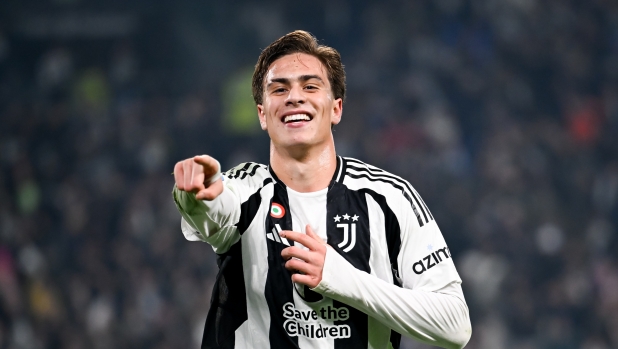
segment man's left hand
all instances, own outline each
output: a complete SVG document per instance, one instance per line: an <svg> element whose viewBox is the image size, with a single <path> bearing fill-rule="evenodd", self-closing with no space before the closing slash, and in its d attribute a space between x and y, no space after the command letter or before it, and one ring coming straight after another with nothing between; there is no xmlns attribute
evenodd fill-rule
<svg viewBox="0 0 618 349"><path fill-rule="evenodd" d="M292 281L296 283L303 284L311 288L315 288L322 280L322 274L326 253L327 245L312 229L308 224L306 230L306 234L292 231L282 231L280 236L299 243L308 248L308 250L295 246L288 247L282 250L281 256L286 260L285 266L288 270L300 272L292 274Z"/></svg>

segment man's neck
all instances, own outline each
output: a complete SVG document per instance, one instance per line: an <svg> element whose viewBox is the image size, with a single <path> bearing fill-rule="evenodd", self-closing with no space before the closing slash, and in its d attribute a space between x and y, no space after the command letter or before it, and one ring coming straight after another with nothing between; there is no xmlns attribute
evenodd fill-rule
<svg viewBox="0 0 618 349"><path fill-rule="evenodd" d="M274 146L271 141L270 156L270 163L273 170L279 179L288 187L298 192L314 192L326 188L329 184L334 174L337 164L334 142L329 142L323 146L319 147L311 147L310 149L291 151L288 149L280 149Z"/></svg>

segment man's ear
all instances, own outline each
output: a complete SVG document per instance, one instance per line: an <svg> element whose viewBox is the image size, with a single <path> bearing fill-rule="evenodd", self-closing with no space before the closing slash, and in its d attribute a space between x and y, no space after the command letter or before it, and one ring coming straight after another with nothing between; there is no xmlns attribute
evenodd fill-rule
<svg viewBox="0 0 618 349"><path fill-rule="evenodd" d="M267 130L267 126L266 119L264 112L263 105L259 104L258 103L257 108L260 125L262 129L263 130Z"/></svg>
<svg viewBox="0 0 618 349"><path fill-rule="evenodd" d="M341 121L342 111L342 104L343 102L341 98L339 98L334 101L334 104L331 116L331 123L332 125L336 125Z"/></svg>

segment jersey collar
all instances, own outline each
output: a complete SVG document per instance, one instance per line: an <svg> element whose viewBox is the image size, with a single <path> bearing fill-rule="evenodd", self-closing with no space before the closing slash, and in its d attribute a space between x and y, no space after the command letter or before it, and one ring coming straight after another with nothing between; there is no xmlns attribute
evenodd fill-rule
<svg viewBox="0 0 618 349"><path fill-rule="evenodd" d="M329 184L329 190L336 183L340 182L342 180L344 171L344 162L341 156L336 156L337 163L336 168L336 169L331 180ZM284 183L280 181L273 170L271 165L269 163L268 170L271 176L275 183L280 185L284 187L286 187Z"/></svg>

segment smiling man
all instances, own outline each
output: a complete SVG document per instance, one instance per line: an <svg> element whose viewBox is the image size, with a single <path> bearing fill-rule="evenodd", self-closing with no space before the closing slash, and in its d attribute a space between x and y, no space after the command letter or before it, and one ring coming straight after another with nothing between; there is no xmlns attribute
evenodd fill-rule
<svg viewBox="0 0 618 349"><path fill-rule="evenodd" d="M468 310L461 288L461 282L444 239L429 210L413 187L401 178L355 159L337 156L331 128L341 120L345 90L345 75L338 51L320 44L307 32L295 31L275 41L260 54L253 77L253 94L261 127L270 135L270 166L245 162L221 175L219 162L209 156L201 155L178 162L174 168L175 186L172 194L182 216L181 227L186 239L209 242L217 254L219 270L205 327L202 348L399 348L401 333L425 343L446 348L463 348L470 338L471 330Z"/></svg>

